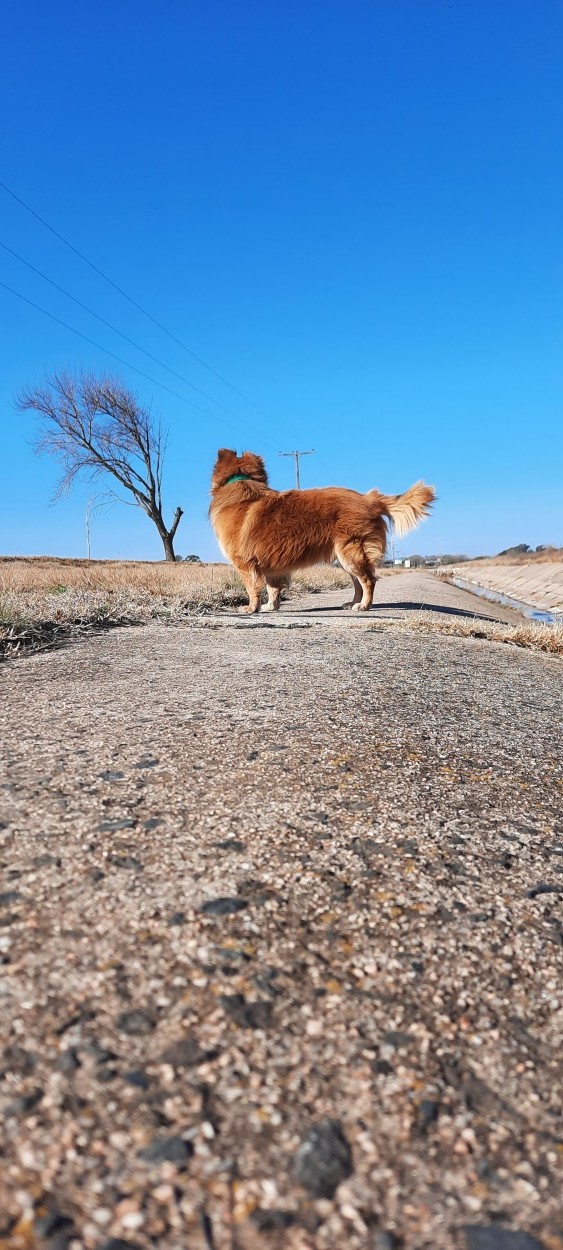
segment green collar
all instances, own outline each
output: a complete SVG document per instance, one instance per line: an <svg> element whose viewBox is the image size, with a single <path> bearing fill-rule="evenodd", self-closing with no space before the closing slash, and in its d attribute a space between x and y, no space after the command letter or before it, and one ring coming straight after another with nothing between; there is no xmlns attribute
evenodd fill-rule
<svg viewBox="0 0 563 1250"><path fill-rule="evenodd" d="M250 479L250 475L246 474L237 474L230 477L227 481L222 484L226 485L237 481L248 480Z"/></svg>

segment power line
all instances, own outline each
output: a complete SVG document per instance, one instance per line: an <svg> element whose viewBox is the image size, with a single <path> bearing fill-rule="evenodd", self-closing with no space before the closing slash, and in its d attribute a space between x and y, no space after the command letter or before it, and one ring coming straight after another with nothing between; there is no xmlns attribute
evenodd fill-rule
<svg viewBox="0 0 563 1250"><path fill-rule="evenodd" d="M203 397L244 424L248 424L253 433L257 432L247 419L241 417L231 409L198 387L158 358L87 305L28 261L18 253L0 240L0 246L6 251L77 305L154 362Z"/></svg>
<svg viewBox="0 0 563 1250"><path fill-rule="evenodd" d="M150 313L59 232L9 187L0 179L0 187L42 224L47 229L124 298L193 358L231 390L268 420L273 421L269 414L237 388L175 335L162 323Z"/></svg>
<svg viewBox="0 0 563 1250"><path fill-rule="evenodd" d="M309 454L315 454L314 449L303 451L294 450L284 453L278 452L278 455L283 456L294 457L296 474L296 489L300 490L300 472L299 461L300 457Z"/></svg>
<svg viewBox="0 0 563 1250"><path fill-rule="evenodd" d="M218 417L174 390L95 341L33 301L0 280L0 286L19 299L99 350L105 353L127 368L132 370L144 378L211 419L225 422L224 418Z"/></svg>

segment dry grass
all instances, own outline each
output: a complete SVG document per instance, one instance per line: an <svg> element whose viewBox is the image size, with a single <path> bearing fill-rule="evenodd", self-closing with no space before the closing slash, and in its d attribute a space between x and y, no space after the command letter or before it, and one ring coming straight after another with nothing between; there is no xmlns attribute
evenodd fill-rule
<svg viewBox="0 0 563 1250"><path fill-rule="evenodd" d="M49 558L0 558L0 659L50 647L72 635L124 625L140 625L156 620L169 623L246 603L246 593L238 575L229 565L72 560ZM507 643L559 656L563 654L563 627L524 621L516 626L461 620L430 621L425 613L412 613L406 620L369 623L368 629L404 628ZM292 594L316 593L349 587L349 577L338 568L320 567L297 573L292 581ZM380 575L409 575L407 570L380 570Z"/></svg>
<svg viewBox="0 0 563 1250"><path fill-rule="evenodd" d="M231 566L224 564L155 563L151 562L75 560L44 557L24 558L0 557L0 592L17 592L40 591L55 594L70 590L93 592L143 592L151 595L180 597L195 604L206 602L214 605L226 595L228 603L233 591L243 593L241 580ZM319 567L297 573L293 580L294 590L314 593L349 586L349 577L338 568Z"/></svg>
<svg viewBox="0 0 563 1250"><path fill-rule="evenodd" d="M524 620L521 624L511 625L493 621L489 622L457 618L449 620L432 620L423 612L415 612L400 620L373 623L367 627L375 631L384 628L414 629L420 632L444 634L453 637L469 638L504 643L560 657L563 656L563 625L552 625Z"/></svg>
<svg viewBox="0 0 563 1250"><path fill-rule="evenodd" d="M239 606L246 602L246 592L238 575L229 565L75 560L44 557L28 558L0 558L0 658L49 647L73 634L121 625L143 624L151 620L174 621L198 614ZM292 594L313 593L349 586L349 577L338 568L317 568L296 574L292 584Z"/></svg>
<svg viewBox="0 0 563 1250"><path fill-rule="evenodd" d="M563 548L550 547L543 552L531 552L520 555L491 556L465 561L461 564L455 565L456 568L470 570L495 565L518 565L523 566L550 563L563 563ZM447 574L448 566L438 566L440 572Z"/></svg>

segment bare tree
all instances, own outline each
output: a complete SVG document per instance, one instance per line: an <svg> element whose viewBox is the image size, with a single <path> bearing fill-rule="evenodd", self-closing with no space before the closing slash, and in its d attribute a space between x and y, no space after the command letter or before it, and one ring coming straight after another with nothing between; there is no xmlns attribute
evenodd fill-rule
<svg viewBox="0 0 563 1250"><path fill-rule="evenodd" d="M46 376L43 385L22 389L16 398L16 407L21 411L32 410L44 418L35 445L38 452L54 455L63 465L63 475L55 496L59 498L68 492L81 473L93 480L103 475L110 475L128 492L154 523L162 541L166 560L175 561L174 539L183 511L177 507L170 529L165 524L162 508L162 475L166 438L159 420L140 404L135 394L116 376L63 372Z"/></svg>

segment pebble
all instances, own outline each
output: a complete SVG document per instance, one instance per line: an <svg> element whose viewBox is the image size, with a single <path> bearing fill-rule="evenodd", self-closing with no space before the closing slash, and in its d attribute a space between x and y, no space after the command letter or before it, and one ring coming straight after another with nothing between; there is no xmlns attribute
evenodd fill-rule
<svg viewBox="0 0 563 1250"><path fill-rule="evenodd" d="M150 1086L150 1079L142 1069L135 1069L124 1074L123 1078L126 1083L140 1089L145 1090Z"/></svg>
<svg viewBox="0 0 563 1250"><path fill-rule="evenodd" d="M154 1016L142 1009L134 1009L120 1014L117 1019L117 1027L123 1032L130 1035L144 1035L150 1033L155 1027L155 1021Z"/></svg>
<svg viewBox="0 0 563 1250"><path fill-rule="evenodd" d="M464 1227L463 1231L465 1235L467 1250L544 1250L542 1243L533 1236L525 1232L510 1230L497 1225L479 1226L473 1225Z"/></svg>
<svg viewBox="0 0 563 1250"><path fill-rule="evenodd" d="M172 1065L177 1068L196 1066L204 1061L207 1057L204 1051L200 1047L197 1041L192 1035L188 1035L168 1047L161 1055L161 1062Z"/></svg>
<svg viewBox="0 0 563 1250"><path fill-rule="evenodd" d="M101 1245L100 1250L142 1250L138 1243L133 1242L120 1238L111 1238Z"/></svg>
<svg viewBox="0 0 563 1250"><path fill-rule="evenodd" d="M258 1208L252 1212L250 1218L251 1222L256 1226L259 1232L270 1232L291 1227L295 1221L295 1212L284 1210L270 1210Z"/></svg>
<svg viewBox="0 0 563 1250"><path fill-rule="evenodd" d="M268 1000L256 1000L247 1002L244 995L240 994L221 995L219 1000L222 1007L238 1025L244 1028L261 1029L267 1029L271 1023L272 1005Z"/></svg>
<svg viewBox="0 0 563 1250"><path fill-rule="evenodd" d="M539 896L553 893L556 894L563 894L563 885L544 883L540 883L527 891L527 897L533 899Z"/></svg>
<svg viewBox="0 0 563 1250"><path fill-rule="evenodd" d="M237 913L245 909L248 905L248 900L238 897L230 897L226 896L208 900L200 906L200 910L204 915L213 916L223 916Z"/></svg>
<svg viewBox="0 0 563 1250"><path fill-rule="evenodd" d="M328 1118L320 1121L312 1126L297 1152L294 1163L293 1172L297 1181L314 1197L331 1199L342 1181L351 1176L353 1171L352 1152L340 1121Z"/></svg>
<svg viewBox="0 0 563 1250"><path fill-rule="evenodd" d="M72 1228L73 1221L58 1209L57 1205L52 1204L44 1214L39 1216L35 1221L34 1226L34 1230L37 1235L42 1238L50 1238L55 1234L68 1231Z"/></svg>
<svg viewBox="0 0 563 1250"><path fill-rule="evenodd" d="M423 1099L420 1104L418 1111L418 1126L421 1132L425 1134L433 1123L438 1119L440 1108L440 1102L430 1099Z"/></svg>
<svg viewBox="0 0 563 1250"><path fill-rule="evenodd" d="M180 1168L184 1168L193 1153L193 1145L177 1135L161 1138L155 1138L149 1145L139 1152L139 1157L146 1162L158 1164L165 1162L169 1162Z"/></svg>
<svg viewBox="0 0 563 1250"><path fill-rule="evenodd" d="M122 819L108 820L102 821L97 827L98 832L111 832L134 827L136 822L130 818L124 818Z"/></svg>
<svg viewBox="0 0 563 1250"><path fill-rule="evenodd" d="M120 856L120 855L113 854L108 857L108 862L114 866L138 871L142 871L144 866L137 858L131 855Z"/></svg>
<svg viewBox="0 0 563 1250"><path fill-rule="evenodd" d="M16 890L8 890L0 893L0 905L4 906L23 899L24 897L20 891Z"/></svg>

